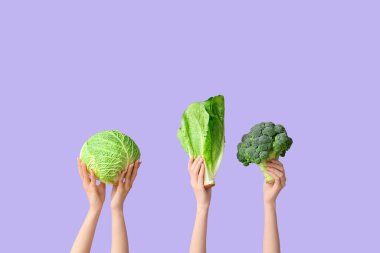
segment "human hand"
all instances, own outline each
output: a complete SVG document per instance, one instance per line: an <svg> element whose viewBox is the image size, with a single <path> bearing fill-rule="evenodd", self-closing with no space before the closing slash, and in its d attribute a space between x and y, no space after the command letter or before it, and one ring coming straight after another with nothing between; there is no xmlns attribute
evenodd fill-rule
<svg viewBox="0 0 380 253"><path fill-rule="evenodd" d="M114 210L123 210L123 204L126 197L132 187L134 181L137 175L138 169L141 165L141 161L136 160L135 162L128 166L128 168L121 173L118 182L113 185L112 193L111 194L111 209Z"/></svg>
<svg viewBox="0 0 380 253"><path fill-rule="evenodd" d="M263 188L264 196L264 204L275 205L277 196L282 189L284 187L285 187L286 182L285 171L283 165L280 161L276 160L271 160L266 163L267 165L267 171L269 175L273 177L274 181L275 182L269 182L271 183L264 182Z"/></svg>
<svg viewBox="0 0 380 253"><path fill-rule="evenodd" d="M90 170L91 172L89 177L89 175L86 164L84 163L78 158L78 171L82 181L84 190L85 190L89 203L91 209L96 211L100 211L103 205L105 198L105 192L106 190L105 183L101 182L98 186L96 183L97 178L95 175L93 170L91 168Z"/></svg>
<svg viewBox="0 0 380 253"><path fill-rule="evenodd" d="M205 188L204 183L205 166L204 161L202 157L199 157L194 160L194 156L189 159L188 166L188 170L190 175L191 183L196 199L198 209L208 209L210 205L211 197L211 188Z"/></svg>

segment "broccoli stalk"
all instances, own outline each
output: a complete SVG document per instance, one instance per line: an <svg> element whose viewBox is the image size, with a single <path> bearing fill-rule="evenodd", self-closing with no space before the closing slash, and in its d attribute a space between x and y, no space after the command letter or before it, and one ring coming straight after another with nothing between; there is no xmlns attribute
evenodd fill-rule
<svg viewBox="0 0 380 253"><path fill-rule="evenodd" d="M265 181L269 183L274 181L274 180L267 172L267 166L266 161L275 160L278 160L279 156L280 155L273 152L267 157L269 158L265 161L258 164L259 167L265 178Z"/></svg>
<svg viewBox="0 0 380 253"><path fill-rule="evenodd" d="M280 156L285 156L285 154L290 148L293 142L291 138L287 134L285 128L281 125L270 122L262 122L252 127L249 133L243 135L241 142L238 145L238 150L237 157L239 161L243 163L243 165L247 166L251 163L254 163L258 165L264 175L266 182L272 182L273 178L267 173L267 167L266 162L274 159L278 160Z"/></svg>

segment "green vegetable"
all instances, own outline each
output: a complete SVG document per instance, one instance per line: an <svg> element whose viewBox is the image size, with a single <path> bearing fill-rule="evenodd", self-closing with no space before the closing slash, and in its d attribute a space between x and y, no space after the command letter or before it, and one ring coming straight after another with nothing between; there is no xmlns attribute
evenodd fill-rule
<svg viewBox="0 0 380 253"><path fill-rule="evenodd" d="M132 139L126 135L116 130L108 131L99 132L90 137L84 144L80 153L80 158L87 166L88 170L92 169L100 181L112 184L116 182L121 171L125 169L129 165L140 158L140 152L138 147Z"/></svg>
<svg viewBox="0 0 380 253"><path fill-rule="evenodd" d="M202 156L205 162L206 169L205 171L204 186L211 186L215 184L214 179L220 165L223 156L225 139L224 132L224 96L218 96L212 97L203 102L195 102L189 105L185 112L182 114L181 126L178 131L177 135L184 149L190 157L195 157Z"/></svg>
<svg viewBox="0 0 380 253"><path fill-rule="evenodd" d="M239 161L243 163L244 166L248 166L251 162L252 163L258 164L265 177L266 182L270 182L274 180L267 172L266 161L277 159L281 156L283 157L290 148L293 142L291 138L287 134L286 130L283 126L279 124L275 125L274 123L270 122L262 122L252 127L249 133L243 135L241 141L238 145L238 150L237 157Z"/></svg>

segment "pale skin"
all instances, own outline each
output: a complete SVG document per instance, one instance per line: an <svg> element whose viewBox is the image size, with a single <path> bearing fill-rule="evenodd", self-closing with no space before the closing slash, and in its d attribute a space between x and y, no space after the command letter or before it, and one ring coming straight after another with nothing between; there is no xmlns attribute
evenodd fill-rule
<svg viewBox="0 0 380 253"><path fill-rule="evenodd" d="M124 202L128 194L131 189L135 179L137 175L138 170L141 164L141 161L135 161L135 163L130 165L128 169L122 173L118 182L113 187L111 197L112 228L112 240L111 253L129 253L129 246L127 232L124 218L123 207Z"/></svg>
<svg viewBox="0 0 380 253"><path fill-rule="evenodd" d="M195 159L191 157L188 163L188 170L190 177L191 185L193 189L196 200L197 206L196 216L193 231L189 253L205 253L206 251L207 222L208 218L208 212L211 200L211 188L205 188L204 183L205 166L203 158L199 157Z"/></svg>
<svg viewBox="0 0 380 253"><path fill-rule="evenodd" d="M283 165L280 161L276 160L272 160L267 163L267 168L268 174L272 176L274 180L273 182L269 183L264 182L263 188L264 200L264 228L263 249L263 253L280 253L280 242L277 222L276 209L276 200L281 190L285 187L286 183L285 171Z"/></svg>
<svg viewBox="0 0 380 253"><path fill-rule="evenodd" d="M75 240L70 253L88 253L90 252L93 239L98 221L102 208L105 198L106 187L104 183L96 184L97 179L92 169L91 171L90 177L85 164L78 159L78 170L83 186L85 192L87 196L89 203L89 209L87 213L86 217Z"/></svg>
<svg viewBox="0 0 380 253"><path fill-rule="evenodd" d="M105 199L106 187L105 183L101 182L97 184L97 178L92 169L89 176L86 165L78 159L78 171L89 202L89 210L71 249L71 253L90 253L91 247L97 224L103 205ZM136 161L132 164L127 169L122 172L117 183L113 185L111 196L112 224L112 244L111 253L128 253L129 249L127 233L123 213L123 207L124 201L131 188L136 177L138 169L141 163L140 161Z"/></svg>

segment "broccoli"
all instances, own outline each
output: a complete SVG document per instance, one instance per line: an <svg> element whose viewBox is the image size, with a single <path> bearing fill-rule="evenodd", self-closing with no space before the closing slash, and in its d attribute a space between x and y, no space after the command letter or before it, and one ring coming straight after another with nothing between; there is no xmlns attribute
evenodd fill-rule
<svg viewBox="0 0 380 253"><path fill-rule="evenodd" d="M274 123L270 122L263 122L258 124L257 124L251 128L250 132L242 136L241 142L237 146L238 150L237 157L239 161L243 163L244 166L248 166L251 162L252 163L258 164L265 177L266 182L270 182L274 180L267 172L266 161L276 159L280 156L284 157L286 153L290 148L293 142L293 140L288 136L286 131L284 127L279 124L275 125Z"/></svg>

